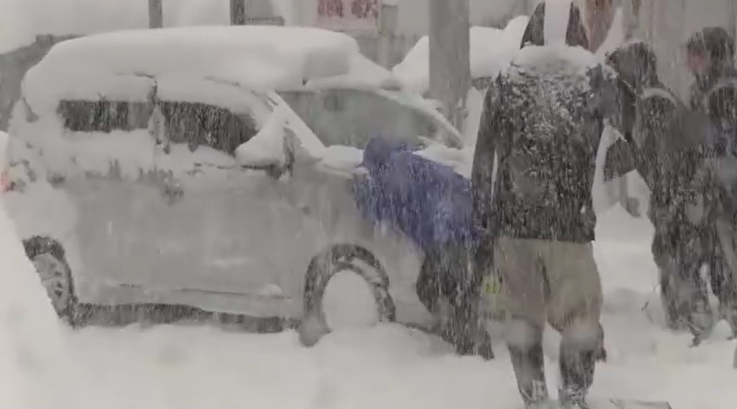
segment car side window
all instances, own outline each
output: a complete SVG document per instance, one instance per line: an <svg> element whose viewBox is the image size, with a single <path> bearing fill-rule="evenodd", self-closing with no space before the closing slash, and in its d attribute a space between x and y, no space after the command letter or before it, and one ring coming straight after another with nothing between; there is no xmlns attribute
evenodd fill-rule
<svg viewBox="0 0 737 409"><path fill-rule="evenodd" d="M301 119L312 129L325 145L344 145L363 149L372 137L378 135L390 137L413 146L418 146L422 144L417 136L433 137L437 130L436 124L419 112L398 102L370 91L337 88L318 91L304 91L284 92L280 94Z"/></svg>
<svg viewBox="0 0 737 409"><path fill-rule="evenodd" d="M65 129L77 132L100 132L107 133L117 130L129 131L139 129L146 129L148 120L148 110L145 102L114 101L104 99L96 101L80 100L64 100L60 102L57 112L63 122Z"/></svg>
<svg viewBox="0 0 737 409"><path fill-rule="evenodd" d="M200 103L177 101L159 101L165 120L168 139L174 143L186 143L192 151L196 150L201 144L233 155L237 147L251 139L258 131L255 121L248 114L238 114L221 107Z"/></svg>

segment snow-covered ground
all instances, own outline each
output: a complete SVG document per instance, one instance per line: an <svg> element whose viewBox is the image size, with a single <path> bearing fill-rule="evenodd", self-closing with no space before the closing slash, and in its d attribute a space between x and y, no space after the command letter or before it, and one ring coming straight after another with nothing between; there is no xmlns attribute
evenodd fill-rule
<svg viewBox="0 0 737 409"><path fill-rule="evenodd" d="M509 361L502 345L496 344L497 359L487 363L478 358L455 357L446 345L422 333L394 325L365 328L350 328L330 334L311 350L300 346L296 332L267 335L235 333L204 326L162 326L147 328L136 325L123 328L90 328L74 333L57 323L30 263L25 258L11 222L0 207L0 271L3 277L0 293L0 406L24 408L163 408L241 407L291 409L374 409L521 408ZM731 365L734 343L723 340L712 340L697 348L689 348L689 336L668 333L658 323L655 271L649 252L650 227L644 220L633 220L617 207L601 218L596 251L606 290L605 325L609 363L599 365L592 396L669 400L675 409L733 409L737 400L737 372ZM547 344L549 381L555 383L556 334L551 332ZM645 313L642 309L650 301Z"/></svg>

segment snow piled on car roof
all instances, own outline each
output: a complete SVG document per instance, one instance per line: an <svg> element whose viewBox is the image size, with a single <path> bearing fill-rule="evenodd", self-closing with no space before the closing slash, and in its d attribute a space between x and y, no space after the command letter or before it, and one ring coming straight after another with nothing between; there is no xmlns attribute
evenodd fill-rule
<svg viewBox="0 0 737 409"><path fill-rule="evenodd" d="M301 87L308 79L341 75L349 73L352 56L360 52L356 40L344 34L314 28L262 26L212 26L112 32L71 40L55 45L45 58L27 73L22 92L33 109L55 109L58 100L66 98L98 98L102 96L139 100L146 97L149 87L150 77L189 77L239 85L250 89L266 91Z"/></svg>

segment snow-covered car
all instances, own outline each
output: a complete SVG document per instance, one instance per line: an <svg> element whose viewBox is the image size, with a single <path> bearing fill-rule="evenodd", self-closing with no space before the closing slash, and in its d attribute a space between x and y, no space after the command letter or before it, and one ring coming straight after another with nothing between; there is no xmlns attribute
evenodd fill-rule
<svg viewBox="0 0 737 409"><path fill-rule="evenodd" d="M73 326L86 324L76 313L80 305L113 306L152 304L193 306L210 312L300 321L302 341L309 346L329 330L321 304L328 280L340 271L352 271L365 279L377 301L380 320L422 321L428 318L414 291L422 254L405 236L362 219L350 187L368 137L379 133L422 149L419 153L450 163L459 159L460 134L418 95L368 84L366 74L353 81L357 66L377 68L361 58L354 38L313 28L255 27L206 27L127 31L82 37L57 44L26 76L12 117L2 200L59 316Z"/></svg>

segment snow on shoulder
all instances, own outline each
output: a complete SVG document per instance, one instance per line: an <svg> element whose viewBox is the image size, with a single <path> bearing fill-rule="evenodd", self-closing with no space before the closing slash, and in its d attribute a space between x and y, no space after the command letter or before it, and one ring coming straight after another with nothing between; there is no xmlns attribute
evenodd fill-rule
<svg viewBox="0 0 737 409"><path fill-rule="evenodd" d="M357 41L344 34L315 28L264 26L205 26L197 27L134 30L106 33L65 41L54 46L43 60L29 71L24 81L23 92L31 106L47 101L53 103L68 96L64 93L91 93L90 97L111 92L127 93L128 99L146 97L140 94L145 84L151 78L170 76L210 79L237 84L250 89L268 91L301 86L308 79L345 74L350 68L350 57L359 52ZM110 82L117 84L115 90L103 89Z"/></svg>
<svg viewBox="0 0 737 409"><path fill-rule="evenodd" d="M575 71L580 72L592 67L599 65L603 65L601 58L581 47L572 47L564 45L551 45L549 46L528 46L521 49L515 56L510 67L521 68L534 68L535 71L540 72L554 73Z"/></svg>

